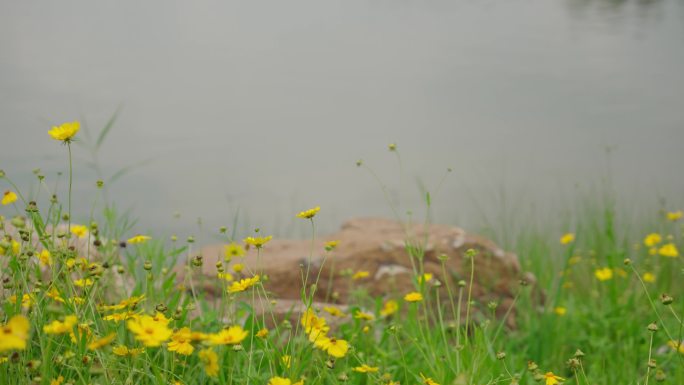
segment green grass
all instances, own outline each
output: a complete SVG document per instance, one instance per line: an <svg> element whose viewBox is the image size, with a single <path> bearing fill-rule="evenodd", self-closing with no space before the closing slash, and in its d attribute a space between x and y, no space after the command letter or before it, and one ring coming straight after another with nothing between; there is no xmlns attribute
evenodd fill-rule
<svg viewBox="0 0 684 385"><path fill-rule="evenodd" d="M495 303L468 302L470 283L478 273L477 269L460 282L447 273L435 278L448 287L449 301L438 298L430 284L415 284L426 299L412 304L395 297L403 310L386 318L379 313L388 299L371 298L362 290L355 291L348 313L326 335L347 341L350 348L341 358L311 342L302 323L276 320L268 313L257 315L251 309L272 299L264 279L243 292L229 293L230 282L214 279L222 300L217 302L208 301L198 287L200 260L192 258L193 240L169 242L159 238L121 248L120 241L135 234L135 219L116 210L100 188L94 188L95 201L89 218L81 219L90 228L80 247L71 248L79 239L69 232L71 194L63 201L50 198L54 193L40 174L31 194L0 208L20 232L1 230L0 271L3 285L0 295L0 322L5 323L14 317L27 317L30 327L25 347L10 346L8 336L17 330L13 325L5 326L0 337L0 385L11 384L265 384L277 376L310 384L347 384L430 383L422 375L441 385L527 384L544 383L543 374L550 371L574 384L609 384L684 383L684 356L666 345L670 340L682 340L684 307L681 257L651 255L642 242L646 233L662 233L663 242L682 248L682 222L666 220L664 209L641 218L618 208L613 194L598 194L578 199L578 203L561 218L532 226L503 222L496 231L491 226L486 234L518 254L524 270L536 275L536 284L515 286L516 303L509 316L515 318L517 327L508 329L494 314ZM126 322L105 321L107 315L118 312L101 308L101 304L113 304L135 295L146 298L129 310L142 314L163 313L170 322L159 329L188 327L194 331L213 335L229 325L238 325L249 333L239 344L211 345L205 337L192 342L195 351L188 355L168 351L168 339L158 347L143 346ZM44 333L45 324L75 314L79 324L70 328L74 335ZM406 240L416 277L421 274L424 243ZM216 353L218 370L215 375L208 371L198 351L208 349ZM145 349L139 356L120 356L113 353L114 345ZM179 290L173 267L183 263L190 272ZM227 244L241 239L234 233L219 230L213 235ZM93 340L113 334L113 342L97 349L87 347ZM372 170L394 214L401 212L376 174ZM0 180L3 189L21 192L3 172ZM601 282L594 273L601 267L613 272L612 278ZM42 250L49 250L53 262L47 267L38 261ZM360 310L372 311L374 320L364 320L351 316ZM311 305L313 288L301 291L301 303ZM575 233L575 240L567 245L559 244L561 234ZM352 370L364 364L378 368L377 372L362 373ZM424 190L426 213L433 204L429 190ZM75 279L92 279L93 286L77 287ZM664 292L675 298L671 304L662 304L660 297ZM270 328L266 338L255 336L265 326ZM654 275L655 282L643 282L645 272ZM96 140L99 148L110 127ZM317 315L331 321L333 317L322 311ZM268 244L258 258L268 257ZM284 364L283 356L290 356L290 366ZM312 237L315 232L315 218L311 219ZM474 251L468 258L482 258ZM21 304L24 293L31 299ZM659 330L647 329L652 322ZM325 282L314 282L323 290ZM247 278L259 272L245 272ZM656 362L650 369L649 357ZM42 202L37 208L29 202Z"/></svg>

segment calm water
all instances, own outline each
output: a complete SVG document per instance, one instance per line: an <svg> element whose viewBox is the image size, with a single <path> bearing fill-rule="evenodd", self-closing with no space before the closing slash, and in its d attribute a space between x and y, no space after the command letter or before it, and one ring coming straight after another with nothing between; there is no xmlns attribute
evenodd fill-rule
<svg viewBox="0 0 684 385"><path fill-rule="evenodd" d="M360 157L377 172L403 207L421 213L417 177L433 192L447 167L454 168L435 197L435 220L477 227L483 222L482 207L489 216L501 208L500 191L515 205L551 206L569 201L578 187L587 188L609 172L616 190L628 199L652 205L659 197L682 204L684 147L684 1L553 1L381 0L297 1L126 1L106 2L80 1L0 1L0 166L25 188L30 187L32 169L39 167L54 181L55 173L66 166L65 150L45 135L50 125L80 118L96 133L121 104L119 119L99 154L106 175L135 162L151 160L110 186L111 198L140 218L139 231L195 233L198 216L208 230L230 224L238 211L242 222L277 234L302 235L307 225L293 219L293 213L317 204L323 207L319 222L323 232L337 227L340 221L356 215L391 215L374 177L354 164ZM87 150L77 147L75 200L84 207L93 202L95 175L85 165ZM389 142L399 143L403 176L396 158L385 149Z"/></svg>

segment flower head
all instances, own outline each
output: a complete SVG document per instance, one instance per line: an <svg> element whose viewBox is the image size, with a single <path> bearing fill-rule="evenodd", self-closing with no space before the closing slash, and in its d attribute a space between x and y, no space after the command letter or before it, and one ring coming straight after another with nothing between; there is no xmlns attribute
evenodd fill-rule
<svg viewBox="0 0 684 385"><path fill-rule="evenodd" d="M126 242L129 244L135 244L144 243L151 239L151 237L146 235L137 235L133 237L128 239Z"/></svg>
<svg viewBox="0 0 684 385"><path fill-rule="evenodd" d="M28 339L29 325L28 319L22 315L15 315L5 324L0 326L0 352L16 349L19 350L24 350L26 347L26 340Z"/></svg>
<svg viewBox="0 0 684 385"><path fill-rule="evenodd" d="M376 372L380 369L377 367L372 367L366 364L362 364L361 366L355 367L352 370L356 372L363 373L371 373Z"/></svg>
<svg viewBox="0 0 684 385"><path fill-rule="evenodd" d="M243 257L246 253L246 252L243 246L238 244L234 242L224 246L225 254L225 258L228 262L229 261L234 257Z"/></svg>
<svg viewBox="0 0 684 385"><path fill-rule="evenodd" d="M75 121L64 123L59 126L55 126L47 132L53 139L57 140L62 141L66 143L70 142L80 129L80 122Z"/></svg>
<svg viewBox="0 0 684 385"><path fill-rule="evenodd" d="M383 307L380 311L380 315L384 317L386 317L393 314L397 312L399 308L399 305L397 301L393 300L390 300L385 303Z"/></svg>
<svg viewBox="0 0 684 385"><path fill-rule="evenodd" d="M79 238L83 238L87 235L88 231L88 227L81 225L71 225L70 230L71 233L75 235Z"/></svg>
<svg viewBox="0 0 684 385"><path fill-rule="evenodd" d="M606 267L604 268L596 269L594 273L596 278L600 281L604 281L612 279L613 275L613 271L610 267Z"/></svg>
<svg viewBox="0 0 684 385"><path fill-rule="evenodd" d="M256 275L251 278L246 278L239 281L234 281L228 289L227 289L229 293L235 293L244 291L250 288L258 283L260 279L260 275Z"/></svg>
<svg viewBox="0 0 684 385"><path fill-rule="evenodd" d="M358 271L352 275L352 279L354 280L358 280L366 278L371 274L367 271Z"/></svg>
<svg viewBox="0 0 684 385"><path fill-rule="evenodd" d="M566 233L560 238L560 242L562 245L566 245L574 241L575 239L575 234L573 233Z"/></svg>
<svg viewBox="0 0 684 385"><path fill-rule="evenodd" d="M89 350L96 350L105 346L109 344L115 339L116 335L116 333L112 333L104 337L91 341L87 346Z"/></svg>
<svg viewBox="0 0 684 385"><path fill-rule="evenodd" d="M171 340L167 346L168 350L184 355L189 355L195 350L191 343L193 339L193 334L188 327L183 327L177 331L171 336Z"/></svg>
<svg viewBox="0 0 684 385"><path fill-rule="evenodd" d="M677 210L679 211L669 212L666 215L666 216L668 220L672 221L676 221L680 219L684 216L684 212L681 210Z"/></svg>
<svg viewBox="0 0 684 385"><path fill-rule="evenodd" d="M306 219L310 219L314 217L320 210L320 206L316 206L316 207L303 211L297 214L298 219L299 218Z"/></svg>
<svg viewBox="0 0 684 385"><path fill-rule="evenodd" d="M678 257L678 250L675 244L673 243L667 243L659 248L657 253L661 255L661 256L670 257L675 258L673 257Z"/></svg>
<svg viewBox="0 0 684 385"><path fill-rule="evenodd" d="M198 355L204 366L205 371L208 376L213 377L217 377L219 369L218 362L218 356L216 352L211 348L207 348L200 351Z"/></svg>
<svg viewBox="0 0 684 385"><path fill-rule="evenodd" d="M17 199L17 194L12 191L8 190L4 192L1 202L2 205L8 205L16 201Z"/></svg>
<svg viewBox="0 0 684 385"><path fill-rule="evenodd" d="M404 300L408 302L419 302L423 300L423 297L421 293L417 292L413 292L409 293L404 296Z"/></svg>
<svg viewBox="0 0 684 385"><path fill-rule="evenodd" d="M545 382L546 380L545 385L555 385L560 383L565 380L564 379L564 378L554 375L552 372L548 372L544 374Z"/></svg>
<svg viewBox="0 0 684 385"><path fill-rule="evenodd" d="M127 322L128 329L135 334L135 338L146 346L151 347L155 347L161 345L161 343L169 339L173 332L167 325L169 320L162 316L153 317L146 315L141 316L135 316Z"/></svg>
<svg viewBox="0 0 684 385"><path fill-rule="evenodd" d="M244 239L243 242L248 245L256 247L257 249L261 249L266 243L272 239L272 236L260 237L251 237L251 236Z"/></svg>
<svg viewBox="0 0 684 385"><path fill-rule="evenodd" d="M658 244L662 241L662 238L660 234L656 233L650 233L645 237L643 241L644 245L648 247L652 247Z"/></svg>
<svg viewBox="0 0 684 385"><path fill-rule="evenodd" d="M425 385L441 385L435 381L431 378L430 377L426 377L423 373L420 373L420 376L422 380Z"/></svg>
<svg viewBox="0 0 684 385"><path fill-rule="evenodd" d="M62 334L66 333L71 332L73 328L77 323L77 318L74 314L69 316L66 316L63 322L56 320L52 321L49 325L44 325L43 330L46 334Z"/></svg>

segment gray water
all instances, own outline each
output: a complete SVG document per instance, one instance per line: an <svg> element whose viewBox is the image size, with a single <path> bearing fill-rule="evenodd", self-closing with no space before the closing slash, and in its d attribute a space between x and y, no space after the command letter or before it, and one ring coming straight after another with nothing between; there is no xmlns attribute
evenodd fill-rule
<svg viewBox="0 0 684 385"><path fill-rule="evenodd" d="M677 0L645 1L452 0L222 1L1 1L0 7L0 166L26 190L34 189L31 169L41 168L52 184L66 165L66 150L45 134L52 124L79 119L96 135L119 105L119 118L98 155L106 177L125 166L150 160L107 187L111 199L140 219L139 232L197 234L197 218L208 232L232 223L236 215L243 226L261 226L268 234L305 235L308 224L293 217L296 212L318 204L323 208L318 218L320 232L335 229L344 219L360 215L393 215L378 184L367 170L354 165L361 158L386 183L391 199L421 218L423 211L417 178L434 194L434 220L473 227L501 209L502 196L518 205L552 208L569 202L579 189L590 189L607 175L620 197L647 205L663 198L671 205L682 203L684 138L684 3ZM84 147L75 147L77 218L85 219L96 194L96 174L84 163L91 158ZM385 147L396 141L402 162ZM63 176L58 186L61 197L66 196ZM447 168L454 169L436 190Z"/></svg>

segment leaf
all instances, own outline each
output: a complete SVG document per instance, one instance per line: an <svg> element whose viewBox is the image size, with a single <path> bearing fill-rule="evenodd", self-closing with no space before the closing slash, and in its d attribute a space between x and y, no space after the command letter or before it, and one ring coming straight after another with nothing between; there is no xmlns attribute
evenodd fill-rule
<svg viewBox="0 0 684 385"><path fill-rule="evenodd" d="M113 183L114 182L123 176L137 167L146 165L152 162L153 160L154 159L150 158L143 161L136 163L132 164L121 169L114 174L109 178L109 183Z"/></svg>
<svg viewBox="0 0 684 385"><path fill-rule="evenodd" d="M115 111L100 133L96 142L95 147L96 150L100 148L104 141L106 137L115 123L122 106L119 106Z"/></svg>

